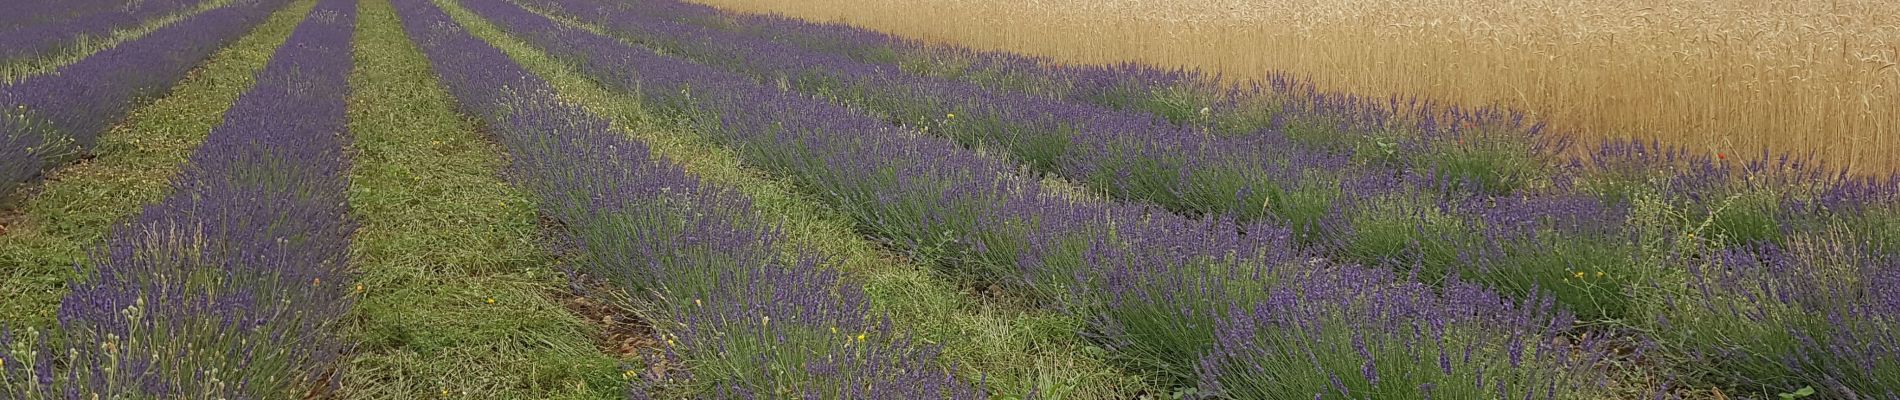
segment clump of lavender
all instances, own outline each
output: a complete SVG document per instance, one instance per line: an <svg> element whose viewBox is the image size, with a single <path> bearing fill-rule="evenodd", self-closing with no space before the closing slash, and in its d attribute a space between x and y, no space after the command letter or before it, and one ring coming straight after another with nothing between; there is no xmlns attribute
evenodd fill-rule
<svg viewBox="0 0 1900 400"><path fill-rule="evenodd" d="M1675 215L1671 220L1655 222L1674 226L1676 230L1729 245L1742 245L1764 241L1786 244L1787 239L1800 233L1821 231L1844 223L1865 239L1883 229L1866 225L1883 223L1899 190L1900 175L1883 178L1857 177L1808 157L1762 155L1744 160L1740 155L1692 153L1679 147L1636 141L1613 141L1599 145L1596 151L1575 163L1579 191L1607 198L1657 206Z"/></svg>
<svg viewBox="0 0 1900 400"><path fill-rule="evenodd" d="M1595 382L1589 369L1600 352L1596 343L1581 343L1576 349L1559 340L1570 327L1571 316L1552 307L1551 301L1516 302L1472 285L1451 282L1441 291L1369 270L1347 268L1333 271L1296 274L1266 293L1262 301L1235 307L1218 318L1215 349L1199 361L1200 389L1231 398L1534 398L1545 399L1570 398Z"/></svg>
<svg viewBox="0 0 1900 400"><path fill-rule="evenodd" d="M409 34L416 38L462 106L485 120L512 157L508 176L537 195L546 214L563 223L562 233L574 243L582 272L608 281L656 309L665 355L688 366L681 374L632 373L642 378L630 390L631 397L646 397L646 389L679 390L682 384L702 386L688 393L721 398L792 397L877 399L890 398L977 398L984 393L936 365L934 349L909 341L886 321L872 316L866 296L815 258L785 259L775 249L781 234L758 219L747 200L735 193L697 181L596 116L554 99L552 87L523 70L499 51L456 27L449 17L424 0L407 0L396 3Z"/></svg>
<svg viewBox="0 0 1900 400"><path fill-rule="evenodd" d="M353 225L347 217L344 102L356 8L353 0L322 0L258 75L258 84L243 94L188 162L169 195L114 231L60 305L57 331L0 334L0 391L7 398L151 397L156 398L295 398L334 389L337 356L348 347L335 334L336 324L351 305L345 264Z"/></svg>
<svg viewBox="0 0 1900 400"><path fill-rule="evenodd" d="M243 0L184 19L139 38L117 45L49 73L30 76L0 87L0 197L10 193L14 187L37 176L46 167L59 165L91 149L98 136L136 106L137 101L160 94L186 75L197 63L262 22L271 13L287 4L288 0ZM63 29L99 29L98 25L71 26L59 25ZM170 1L141 2L160 8ZM0 37L16 38L10 33L0 33ZM41 7L41 2L27 6ZM13 46L0 46L11 51Z"/></svg>
<svg viewBox="0 0 1900 400"><path fill-rule="evenodd" d="M1654 273L1642 256L1642 245L1656 233L1626 230L1632 211L1629 203L1607 201L1592 195L1553 189L1519 192L1508 196L1476 195L1446 189L1431 176L1404 175L1356 179L1345 183L1344 195L1327 219L1322 220L1317 247L1330 256L1344 260L1405 271L1430 284L1455 279L1481 284L1523 299L1545 294L1586 320L1597 321L1629 317L1632 299L1626 288L1633 282L1642 282Z"/></svg>
<svg viewBox="0 0 1900 400"><path fill-rule="evenodd" d="M1712 382L1767 396L1811 386L1830 398L1900 399L1900 321L1900 260L1889 253L1875 251L1863 244L1823 235L1799 238L1787 246L1766 243L1717 249L1698 260L1685 257L1677 261L1687 267L1682 286L1664 281L1665 304L1659 305L1654 324L1659 341L1690 358L1682 360L1691 382Z"/></svg>

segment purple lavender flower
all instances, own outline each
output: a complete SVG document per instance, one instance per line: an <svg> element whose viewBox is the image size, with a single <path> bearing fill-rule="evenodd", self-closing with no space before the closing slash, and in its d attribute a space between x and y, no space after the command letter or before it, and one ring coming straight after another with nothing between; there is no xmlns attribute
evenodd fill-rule
<svg viewBox="0 0 1900 400"><path fill-rule="evenodd" d="M180 12L205 2L201 0L149 0L136 2L98 12L86 13L52 24L39 24L6 31L0 35L0 64L15 63L60 49L86 37L97 38L108 35L115 30L129 28L153 19ZM50 2L50 4L58 4L67 2Z"/></svg>
<svg viewBox="0 0 1900 400"><path fill-rule="evenodd" d="M174 181L170 194L112 232L59 306L57 336L67 352L33 349L35 379L0 368L0 393L32 397L84 393L117 397L270 398L292 393L319 393L333 389L337 355L347 348L334 329L351 304L346 267L349 237L354 228L347 215L344 102L356 5L351 0L324 0L313 10L258 75L257 84L241 96Z"/></svg>
<svg viewBox="0 0 1900 400"><path fill-rule="evenodd" d="M1505 362L1502 357L1483 357L1514 341L1544 341L1570 325L1552 322L1570 318L1545 300L1521 303L1471 285L1451 283L1442 296L1433 287L1387 271L1327 262L1295 247L1292 231L1264 222L1239 222L1232 218L1193 219L1142 205L1080 202L1045 193L1034 180L1015 174L1013 165L978 156L949 138L919 135L825 101L635 47L562 24L502 1L470 0L463 5L517 37L573 62L582 72L609 86L642 96L642 100L676 115L757 167L784 174L802 188L853 217L866 232L938 262L945 272L1028 291L1068 312L1098 317L1093 335L1138 367L1187 382L1201 374L1228 390L1275 380L1197 370L1211 364L1229 370L1228 358L1211 354L1245 354L1256 331L1239 327L1266 326L1287 346L1291 369L1250 357L1233 357L1232 370L1271 369L1302 379L1342 379L1342 387L1359 386L1363 359L1341 332L1375 329L1405 333L1365 342L1381 349L1485 349L1478 357L1468 357L1447 376L1401 379L1401 360L1420 363L1423 371L1442 357L1378 355L1374 368L1380 385L1415 390L1422 381L1467 388L1473 365ZM1526 345L1525 372L1509 375L1508 387L1542 391L1548 379L1525 383L1545 375L1583 375L1585 363L1552 361L1560 351ZM1451 345L1409 347L1411 320L1430 327L1436 319ZM1254 310L1274 310L1261 319L1238 318ZM1323 296L1324 301L1290 303L1300 295ZM688 332L682 337L700 341L707 334ZM826 362L813 369L829 371L837 364ZM1341 360L1351 363L1344 370L1330 367ZM778 340L776 334L757 339L765 344ZM1288 386L1297 391L1326 386Z"/></svg>
<svg viewBox="0 0 1900 400"><path fill-rule="evenodd" d="M667 353L707 367L694 369L691 378L715 388L717 398L978 398L984 393L948 372L954 368L937 365L935 349L911 342L887 320L872 317L866 296L818 259L806 257L787 263L778 252L781 234L759 219L744 196L699 182L598 117L558 100L547 83L523 70L500 51L463 31L426 0L403 0L395 3L407 31L421 45L450 91L469 113L483 117L512 157L508 176L538 196L544 213L564 223L563 233L586 255L582 271L657 305L674 328L661 335ZM630 398L644 398L641 386L666 383L670 376L649 376L631 389Z"/></svg>
<svg viewBox="0 0 1900 400"><path fill-rule="evenodd" d="M0 88L0 197L9 194L14 187L38 175L45 168L59 165L91 149L97 137L144 99L164 93L197 63L263 21L269 14L287 4L288 0L247 0L189 17L134 40L128 41L46 74L30 76ZM143 2L162 8L176 0ZM32 2L36 4L62 4L67 2ZM13 37L1 32L0 37Z"/></svg>

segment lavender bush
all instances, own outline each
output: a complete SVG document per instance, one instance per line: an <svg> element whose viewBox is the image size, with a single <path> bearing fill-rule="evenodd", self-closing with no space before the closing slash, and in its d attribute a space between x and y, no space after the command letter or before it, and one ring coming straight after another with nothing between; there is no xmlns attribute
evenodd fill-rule
<svg viewBox="0 0 1900 400"><path fill-rule="evenodd" d="M37 176L44 169L55 166L89 150L98 136L129 112L139 100L162 94L199 62L260 23L271 13L287 4L288 0L236 0L232 5L199 14L153 32L141 38L123 43L46 74L29 77L0 88L0 140L0 174L0 196L6 196L18 185Z"/></svg>
<svg viewBox="0 0 1900 400"><path fill-rule="evenodd" d="M256 85L239 97L223 122L192 155L167 198L146 207L135 219L115 229L59 307L57 332L8 332L0 337L0 398L285 398L327 392L333 385L338 355L347 348L333 330L351 304L346 259L353 225L347 218L344 102L355 19L354 0L324 0L312 11L260 73Z"/></svg>
<svg viewBox="0 0 1900 400"><path fill-rule="evenodd" d="M482 116L513 157L508 175L540 197L544 213L559 220L583 257L581 270L654 305L663 319L665 355L687 363L685 374L648 374L642 382L659 384L677 379L707 386L691 392L724 398L785 397L882 399L887 398L977 398L981 391L951 376L946 368L934 365L934 349L911 343L886 320L872 316L865 295L811 257L786 262L774 249L780 234L757 219L748 202L739 194L698 182L599 118L555 99L551 87L524 71L499 51L464 32L425 0L398 2L397 7L410 34L418 39L451 92L471 114ZM640 385L631 390L635 398L655 389Z"/></svg>
<svg viewBox="0 0 1900 400"><path fill-rule="evenodd" d="M1661 340L1682 356L1691 381L1715 382L1765 396L1813 386L1826 398L1861 399L1900 399L1900 328L1900 262L1889 253L1871 251L1865 244L1828 236L1805 236L1786 246L1767 243L1710 250L1702 261L1685 257L1678 262L1689 267L1686 283L1669 283L1656 315Z"/></svg>
<svg viewBox="0 0 1900 400"><path fill-rule="evenodd" d="M1216 349L1201 360L1198 370L1202 388L1231 398L1454 398L1568 398L1578 395L1573 387L1589 378L1566 375L1568 369L1586 366L1598 360L1573 356L1574 348L1561 340L1527 340L1562 336L1571 320L1548 302L1511 303L1477 286L1453 283L1438 294L1419 284L1390 285L1390 279L1352 275L1376 272L1360 270L1295 277L1299 282L1268 293L1263 301L1228 311L1216 324ZM1586 342L1580 348L1592 349L1598 344ZM1433 307L1446 302L1455 306L1446 308Z"/></svg>

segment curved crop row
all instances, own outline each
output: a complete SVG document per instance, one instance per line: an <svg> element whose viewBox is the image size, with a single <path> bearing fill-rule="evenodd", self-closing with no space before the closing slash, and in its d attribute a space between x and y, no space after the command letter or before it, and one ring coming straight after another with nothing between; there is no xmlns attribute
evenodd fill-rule
<svg viewBox="0 0 1900 400"><path fill-rule="evenodd" d="M986 88L959 81L913 75L892 66L864 63L840 55L807 50L648 15L644 8L620 8L596 0L546 0L533 2L602 26L648 45L698 61L868 109L886 119L955 138L963 144L995 146L1038 172L1058 174L1119 198L1152 202L1175 211L1196 215L1230 214L1245 220L1274 217L1297 224L1311 223L1323 209L1327 183L1359 174L1390 174L1394 169L1433 170L1454 185L1472 184L1476 191L1506 193L1532 180L1531 172L1511 170L1546 152L1542 149L1505 147L1500 140L1461 140L1468 136L1496 136L1534 143L1536 128L1518 129L1519 120L1505 114L1450 112L1403 135L1388 130L1390 115L1329 108L1311 110L1312 116L1282 115L1281 120L1325 118L1340 123L1313 133L1278 125L1253 135L1227 137L1176 125L1152 116ZM1364 135L1382 135L1388 146L1376 160L1361 160L1370 171L1347 171L1355 156L1366 157L1374 152L1350 152L1302 143L1315 140L1336 141ZM1480 162L1452 162L1443 152L1463 152L1458 159Z"/></svg>
<svg viewBox="0 0 1900 400"><path fill-rule="evenodd" d="M106 11L129 4L129 0L70 0L68 1L50 1L13 4L5 14L0 14L0 32L7 32L41 25L61 22L74 18Z"/></svg>
<svg viewBox="0 0 1900 400"><path fill-rule="evenodd" d="M1833 396L1893 397L1900 379L1896 367L1894 324L1900 324L1900 304L1892 301L1891 281L1900 265L1888 255L1900 244L1893 232L1897 178L1854 178L1804 158L1761 153L1747 162L1728 154L1701 155L1641 142L1609 142L1565 165L1555 165L1572 175L1546 195L1458 201L1427 207L1397 203L1373 203L1377 211L1413 216L1398 224L1360 217L1333 234L1345 238L1335 253L1348 258L1406 252L1414 265L1464 265L1500 288L1543 288L1589 319L1639 326L1665 351L1652 354L1690 385L1712 382L1766 395L1813 386ZM1137 108L1189 125L1202 125L1231 134L1233 127L1252 129L1247 116L1282 116L1277 109L1300 104L1274 97L1303 96L1297 83L1273 79L1270 91L1245 86L1215 98L1210 83L1191 72L1167 72L1141 66L1059 66L1005 53L923 45L843 25L821 25L766 15L732 15L694 4L656 0L622 8L748 35L761 40L837 53L868 63L899 64L909 72L1121 108ZM1569 222L1546 234L1525 223L1551 214ZM1327 107L1351 117L1351 97L1333 97L1346 105ZM1212 114L1191 115L1196 105L1212 106ZM1464 229L1483 231L1480 242ZM1607 210L1587 197L1608 201Z"/></svg>
<svg viewBox="0 0 1900 400"><path fill-rule="evenodd" d="M6 196L18 185L35 177L45 169L89 151L96 138L133 108L139 100L163 93L202 60L262 22L273 12L287 4L288 0L235 0L234 4L199 14L139 38L102 51L50 73L29 77L0 88L0 196Z"/></svg>
<svg viewBox="0 0 1900 400"><path fill-rule="evenodd" d="M562 223L565 235L574 242L583 272L653 304L664 323L665 357L690 365L685 371L647 371L643 381L654 382L689 376L709 392L728 397L887 398L974 398L981 392L935 365L935 349L913 344L886 319L872 316L866 295L812 258L784 261L772 247L782 238L753 212L749 201L735 192L701 183L596 116L555 99L552 86L527 72L495 48L465 32L425 0L402 0L396 5L407 29L430 57L445 85L468 113L483 117L512 158L508 176L539 196L544 212ZM651 388L635 387L631 394L643 398Z"/></svg>
<svg viewBox="0 0 1900 400"><path fill-rule="evenodd" d="M617 8L588 0L548 0L536 2L640 39L642 43L769 82L870 109L872 113L910 115L899 119L922 131L943 133L966 146L985 145L1005 148L1036 169L1084 182L1119 198L1150 202L1188 216L1225 215L1245 221L1264 218L1292 226L1303 244L1328 251L1330 257L1368 264L1392 263L1432 283L1455 276L1525 298L1542 289L1591 320L1626 315L1622 284L1580 286L1560 284L1578 266L1565 258L1611 259L1626 256L1632 240L1613 229L1628 213L1625 205L1597 200L1577 192L1496 188L1503 181L1468 185L1474 175L1457 171L1493 170L1496 155L1517 151L1481 137L1464 138L1467 122L1510 123L1502 116L1463 115L1421 137L1431 142L1491 150L1461 151L1437 162L1388 164L1356 162L1351 154L1303 145L1281 130L1244 137L1218 137L1143 116L1012 93L991 91L964 83L910 75L898 70L647 16L638 8ZM1575 244L1548 235L1551 230L1588 236L1590 240ZM1622 268L1598 268L1633 282L1642 278ZM1395 153L1432 153L1439 150L1403 144ZM1325 108L1314 113L1350 119L1365 117ZM1474 186L1503 190L1503 194L1468 190ZM1503 210L1489 209L1498 202L1509 205ZM1341 128L1339 134L1365 131ZM1561 173L1550 181L1571 178Z"/></svg>
<svg viewBox="0 0 1900 400"><path fill-rule="evenodd" d="M1833 394L1890 392L1898 384L1883 350L1857 347L1850 343L1889 343L1896 313L1881 283L1898 267L1888 255L1899 242L1894 234L1896 179L1854 178L1806 159L1763 154L1752 161L1730 161L1727 155L1697 156L1652 144L1610 141L1583 159L1541 167L1560 172L1542 187L1499 195L1461 196L1416 191L1442 179L1371 174L1358 179L1342 179L1329 215L1321 218L1329 255L1371 262L1386 258L1428 277L1453 273L1515 294L1545 292L1592 320L1642 327L1675 356L1692 359L1683 370L1691 381L1717 380L1740 387L1795 389L1808 384ZM862 96L853 90L912 90L903 88L838 85L836 80L864 76L886 79L888 72L822 55L774 48L761 39L749 44L722 31L694 29L644 14L667 15L669 7L615 7L576 0L549 0L557 9L638 37L642 43L832 98ZM1775 304L1738 307L1733 299L1759 299L1763 296L1779 299ZM1782 321L1773 329L1740 329L1765 320ZM889 114L891 109L863 100L850 102ZM919 82L888 79L875 85L915 85ZM993 128L999 137L1020 134L1020 130ZM953 122L940 123L911 124L935 130ZM1261 203L1263 210L1279 199L1268 195ZM1138 176L1118 176L1116 182L1141 181ZM1258 151L1256 157L1280 157L1284 154ZM1025 113L1060 119L1061 113ZM1822 310L1805 317L1798 310Z"/></svg>
<svg viewBox="0 0 1900 400"><path fill-rule="evenodd" d="M1513 147L1512 143L1537 143L1535 130L1516 130L1514 118L1483 113L1417 121L1420 142L1393 141L1396 150L1344 149L1352 157L1395 157L1412 161L1350 163L1327 147L1304 145L1298 127L1280 123L1245 139L1205 137L1178 127L1134 124L1130 115L985 90L732 33L682 24L677 18L695 19L694 6L662 1L617 6L592 0L542 0L533 2L634 37L648 45L767 81L864 107L922 130L944 132L966 145L977 143L1007 148L1033 167L1087 182L1118 197L1149 201L1186 214L1223 213L1243 219L1265 215L1287 222L1333 257L1367 263L1394 263L1433 281L1452 274L1515 294L1549 291L1559 302L1593 321L1634 317L1630 287L1654 280L1653 269L1641 265L1643 244L1699 228L1695 226L1635 229L1627 223L1638 200L1604 187L1626 178L1574 163ZM1656 167L1684 184L1669 187L1641 182L1686 219L1718 219L1710 231L1733 245L1786 236L1781 231L1814 232L1841 221L1865 225L1862 213L1818 213L1813 207L1758 204L1764 202L1813 204L1828 193L1867 188L1867 183L1791 159L1769 160L1746 164L1711 159L1689 160L1679 168ZM1281 118L1367 121L1339 126L1322 134L1338 137L1380 136L1402 127L1392 114L1344 106L1309 108L1307 115ZM1732 209L1693 197L1725 195L1737 181L1753 196ZM1622 142L1602 145L1592 161L1614 160ZM1497 168L1553 172L1547 177L1533 177ZM1855 199L1831 205L1831 211L1870 202ZM1603 276L1586 284L1577 283L1577 272ZM1075 129L1049 135L1051 123ZM1862 234L1881 234L1878 228L1856 227ZM1037 155L1052 157L1039 164Z"/></svg>
<svg viewBox="0 0 1900 400"><path fill-rule="evenodd" d="M1348 94L1321 92L1315 85L1286 74L1270 73L1266 79L1235 86L1218 77L1191 69L1165 69L1137 63L1105 65L1067 65L1048 58L998 51L977 50L946 44L932 44L839 23L815 23L782 16L726 12L702 4L669 0L618 2L619 7L715 29L740 33L776 43L842 55L862 62L896 66L914 74L958 80L994 90L1010 90L1061 100L1151 114L1178 124L1206 128L1224 135L1254 134L1277 124L1316 124L1313 128L1325 128L1337 118L1319 118L1300 121L1299 117L1322 117L1348 110L1382 119L1416 117L1437 106L1410 101L1368 99ZM1330 109L1328 113L1314 113L1318 109Z"/></svg>
<svg viewBox="0 0 1900 400"><path fill-rule="evenodd" d="M1091 334L1121 357L1166 382L1209 382L1201 387L1242 398L1275 395L1363 397L1427 392L1436 397L1549 397L1590 390L1594 342L1582 344L1581 352L1550 340L1568 331L1570 317L1547 302L1511 300L1472 285L1448 281L1442 290L1381 270L1331 263L1294 249L1287 230L1266 224L1215 219L1196 221L1148 207L1078 202L1044 193L1036 182L1012 175L1013 167L975 154L950 141L906 132L837 105L629 45L559 23L500 0L468 0L467 7L527 41L571 62L603 84L633 93L690 121L754 165L789 176L811 193L853 217L864 231L940 264L947 271L1037 294L1063 311L1092 317Z"/></svg>
<svg viewBox="0 0 1900 400"><path fill-rule="evenodd" d="M93 258L92 268L61 302L58 331L0 333L0 395L22 399L99 397L114 398L287 398L328 391L339 356L347 347L334 328L352 303L346 261L353 224L348 218L345 104L355 12L354 0L322 0L258 75L258 83L240 97L174 182L172 193L114 231Z"/></svg>
<svg viewBox="0 0 1900 400"><path fill-rule="evenodd" d="M53 24L45 24L17 29L0 35L0 64L18 61L59 49L84 38L110 34L114 30L127 28L155 18L186 10L207 2L207 0L145 0L100 12L90 13Z"/></svg>

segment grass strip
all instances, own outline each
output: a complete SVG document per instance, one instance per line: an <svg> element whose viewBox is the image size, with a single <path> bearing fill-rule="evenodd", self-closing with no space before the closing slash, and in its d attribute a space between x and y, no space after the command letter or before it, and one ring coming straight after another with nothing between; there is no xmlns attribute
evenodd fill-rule
<svg viewBox="0 0 1900 400"><path fill-rule="evenodd" d="M551 266L556 262L544 246L535 208L525 193L497 177L505 158L497 146L483 139L474 122L455 112L447 93L440 88L427 60L404 33L391 5L385 0L362 1L350 113L358 150L349 197L362 224L351 256L361 274L354 334L359 343L342 388L347 398L595 399L619 396L626 389L617 360L597 349L592 338L600 333L554 301L550 294L567 290L566 278Z"/></svg>

